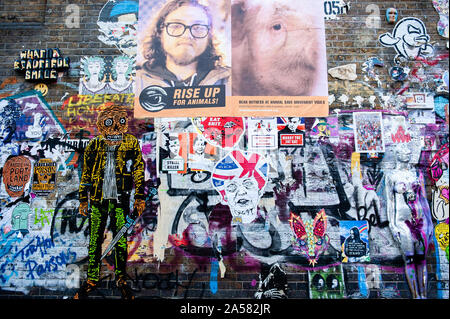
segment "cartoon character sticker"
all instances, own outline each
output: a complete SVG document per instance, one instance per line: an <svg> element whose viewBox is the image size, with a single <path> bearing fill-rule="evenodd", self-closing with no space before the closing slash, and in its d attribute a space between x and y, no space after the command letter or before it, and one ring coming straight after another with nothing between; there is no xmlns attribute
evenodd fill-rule
<svg viewBox="0 0 450 319"><path fill-rule="evenodd" d="M413 17L408 17L400 20L395 26L391 33L385 33L379 36L379 41L383 46L392 47L396 50L397 54L394 60L397 64L402 61L414 60L420 57L424 58L432 54L434 50L433 46L429 43L430 37L427 33L425 25L421 20Z"/></svg>

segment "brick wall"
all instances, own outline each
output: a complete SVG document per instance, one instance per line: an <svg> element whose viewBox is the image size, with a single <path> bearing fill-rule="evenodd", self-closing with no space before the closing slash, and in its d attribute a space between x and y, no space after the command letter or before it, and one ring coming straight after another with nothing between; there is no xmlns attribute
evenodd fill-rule
<svg viewBox="0 0 450 319"><path fill-rule="evenodd" d="M50 158L57 164L56 189L46 195L38 195L32 190L31 177L24 193L15 198L6 191L4 169L0 207L1 244L0 249L0 298L70 298L87 276L88 220L77 214L80 167L79 157L87 141L98 134L94 126L96 113L88 107L98 105L105 98L80 104L69 98L78 95L80 79L83 75L83 59L90 56L113 57L126 54L115 46L101 41L98 20L107 0L58 1L54 0L20 2L11 0L0 3L0 98L15 101L23 117L15 122L16 134L8 141L2 143L2 166L12 156L25 155L33 166L42 158ZM220 200L209 184L202 184L200 189L189 188L186 176L177 179L159 192L160 198L147 199L142 228L129 236L128 272L135 295L140 298L255 298L260 282L276 262L282 268L287 285L287 296L292 299L325 298L411 298L401 252L390 233L386 210L387 200L382 181L374 187L381 204L381 211L368 213L364 218L350 208L345 217L327 211L327 234L331 244L314 266L300 253L294 253L290 241L294 236L286 217L279 224L273 223L275 231L269 232L271 237L258 239L258 230L245 229L240 239L233 243L234 251L224 257L225 273L222 279L219 269L214 275L215 259L211 249L202 246L176 244L171 235L204 236L200 229L187 231L191 212L210 212ZM328 69L356 63L356 80L338 79L329 74L330 118L347 111L375 110L383 113L384 120L393 114L406 115L407 122L414 118L401 100L405 92L423 92L448 98L448 88L442 92L442 74L448 70L447 39L438 34L437 26L439 16L431 1L406 0L401 2L352 0L347 11L325 20ZM381 34L392 31L394 25L386 22L384 15L388 7L397 7L399 18L416 17L425 24L434 52L427 63L414 60L402 62L401 66L409 69L409 77L403 81L394 81L389 74L396 53L393 47L383 47L377 39ZM36 83L24 82L24 77L12 68L22 49L59 48L62 56L70 58L70 69L59 73L57 82L48 84L48 92L44 97L32 91ZM439 149L448 143L448 108L447 121L436 111L434 122L421 128L409 125L413 140L418 141L427 134L436 137L436 144L431 151L415 144L412 152L423 160L414 168L424 173L427 202L434 209L436 185L427 173L433 157ZM446 233L448 239L448 197L445 215L437 217L432 211L433 232L426 257L428 276L428 298L448 298L448 258L436 239L435 226L447 223ZM358 219L365 220L369 227L370 261L355 263L341 262L340 222ZM272 151L279 165L271 177L271 186L261 201L268 214L281 215L286 209L298 206L283 186L289 183L280 172L282 152ZM151 156L157 150L154 120L132 120L129 128L148 152L146 156L146 195L154 188L156 159ZM98 298L120 298L114 281L113 260L109 255L103 262L100 285L94 296ZM392 150L388 150L382 161L360 159L365 182L371 173L385 175L392 171ZM48 134L32 138L26 135L36 112L48 117L44 126ZM320 291L314 288L313 279L316 274L325 279L334 275L340 286ZM174 126L171 133L179 134L195 132L181 119L177 119L188 128L180 130ZM330 142L336 151L344 143L340 130L338 136ZM344 169L350 170L350 158L335 160ZM24 216L26 226L20 226L12 219L19 215ZM178 217L178 228L174 226L174 217L162 220L164 212ZM314 118L305 121L307 135L311 132ZM131 108L130 97L120 93L119 97ZM373 66L369 63L375 56L383 64ZM315 216L298 212L305 222ZM162 244L164 253L161 261L156 256ZM82 143L76 144L82 130L86 130ZM347 172L346 181L341 174L343 184L352 182ZM61 143L70 141L76 146L71 148ZM167 182L168 174L161 174L162 180ZM311 147L317 147L319 142L312 142ZM27 105L35 105L35 109L27 109ZM105 242L112 240L109 232ZM158 212L158 204L165 208ZM245 141L239 146L245 148Z"/></svg>

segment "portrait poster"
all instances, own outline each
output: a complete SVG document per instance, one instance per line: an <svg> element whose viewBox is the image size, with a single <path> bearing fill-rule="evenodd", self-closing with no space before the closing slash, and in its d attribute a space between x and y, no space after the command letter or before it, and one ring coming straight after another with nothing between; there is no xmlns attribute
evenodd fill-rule
<svg viewBox="0 0 450 319"><path fill-rule="evenodd" d="M269 117L282 116L321 117L328 116L328 84L323 3L319 1L301 0L295 1L285 0L265 1L241 0L199 1L201 5L173 6L172 0L140 0L137 39L134 114L135 118L162 117L204 117L219 116L242 117Z"/></svg>
<svg viewBox="0 0 450 319"><path fill-rule="evenodd" d="M369 249L368 222L366 221L340 221L339 225L340 227L341 251L341 259L343 263L360 262L370 262Z"/></svg>
<svg viewBox="0 0 450 319"><path fill-rule="evenodd" d="M219 151L220 149L214 146L207 142L206 138L202 134L192 133L188 133L189 137L188 167L192 170L205 171L212 171L214 164L219 158L220 154Z"/></svg>
<svg viewBox="0 0 450 319"><path fill-rule="evenodd" d="M161 171L166 172L171 174L180 173L185 173L187 167L188 139L187 133L166 133L162 135L162 140L160 146L159 152L160 156L160 165Z"/></svg>
<svg viewBox="0 0 450 319"><path fill-rule="evenodd" d="M304 144L305 123L305 119L301 117L278 117L277 120L278 138L278 142L280 147L296 147L303 146Z"/></svg>
<svg viewBox="0 0 450 319"><path fill-rule="evenodd" d="M354 130L355 146L356 152L361 153L372 153L385 152L383 124L381 112L353 112L353 122Z"/></svg>

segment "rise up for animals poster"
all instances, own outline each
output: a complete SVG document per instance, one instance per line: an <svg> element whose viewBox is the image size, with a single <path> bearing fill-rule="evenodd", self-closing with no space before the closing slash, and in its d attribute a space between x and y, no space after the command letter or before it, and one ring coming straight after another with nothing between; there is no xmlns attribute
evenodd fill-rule
<svg viewBox="0 0 450 319"><path fill-rule="evenodd" d="M276 116L327 116L329 110L323 2L319 1L301 0L296 1L286 0L263 1L259 0L186 1L160 0L140 0L137 42L135 104L135 118L155 117L230 116L251 116L255 117Z"/></svg>

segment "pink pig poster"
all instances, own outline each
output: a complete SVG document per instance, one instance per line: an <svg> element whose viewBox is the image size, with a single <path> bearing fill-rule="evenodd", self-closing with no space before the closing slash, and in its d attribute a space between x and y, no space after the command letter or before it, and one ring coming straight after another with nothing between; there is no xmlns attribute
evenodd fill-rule
<svg viewBox="0 0 450 319"><path fill-rule="evenodd" d="M203 2L199 1L149 0L139 0L139 19L137 45L134 112L136 118L155 117L231 116L240 117L293 116L314 117L327 116L329 111L324 16L323 3L319 1L303 0L276 0L272 1L250 0L224 0Z"/></svg>

